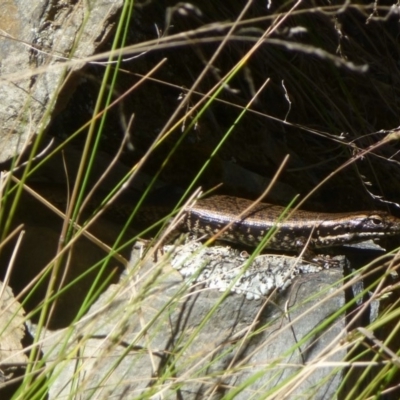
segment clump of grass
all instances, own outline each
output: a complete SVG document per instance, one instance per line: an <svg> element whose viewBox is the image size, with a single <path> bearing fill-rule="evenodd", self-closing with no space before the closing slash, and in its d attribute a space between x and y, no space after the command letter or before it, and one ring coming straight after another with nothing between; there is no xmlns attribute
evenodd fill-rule
<svg viewBox="0 0 400 400"><path fill-rule="evenodd" d="M377 56L375 37L368 34L366 22L383 31L388 51L393 47L393 35L381 25L391 20L391 8L377 7L374 11L359 5L312 7L298 1L256 15L251 1L228 21L174 32L174 21L190 21L189 17L204 18L200 7L184 3L165 10L167 34L133 45L126 44L134 5L125 1L111 51L97 56L113 62L106 64L92 119L33 168L38 146L34 146L20 181L9 175L3 179L3 210L10 206L10 212L1 215L3 244L21 230L12 231L12 221L27 179L65 146L75 136L86 130L80 165L70 187L69 201L63 217L59 244L52 259L21 295L22 307L44 284L46 288L42 301L26 318L36 317L37 322L25 375L14 398L44 398L47 393L75 397L104 396L105 391L132 390L128 395L146 399L185 392L189 386L210 397L218 392L228 399L250 394L263 399L301 395L314 399L333 377L341 376L335 392L343 398L367 398L396 391L398 364L395 343L398 333L398 301L381 302L382 308L373 320L361 328L357 325L372 301L396 291L398 286L384 286L398 269L395 252L375 261L373 272L378 275L358 294L275 358L260 360L256 366L254 355L271 345L275 337L286 334L298 321L310 317L311 312L361 280L360 273L310 295L305 304L298 304L289 311L301 310L294 320L280 327L278 323L290 313L264 320L262 313L274 297L268 298L241 335L211 338L209 348L196 348L227 302L228 292L215 299L194 328L185 330L186 308L196 307L198 292L182 282L179 286L168 266L168 255L153 263L153 253L127 260L120 253L135 242L137 237L124 242L123 235L154 185L173 161L176 153L197 135L202 146L207 148L207 157L201 168L195 172L173 214L202 180L212 161L237 156L239 163L259 172L262 158L251 150L255 143L264 151L266 140L271 149L263 156L276 171L287 153L291 154L289 168L294 177L282 176L302 194L312 193L318 188L317 197L321 202L326 196L325 187L346 187L356 179L357 187L349 192L373 199L380 182L383 195L389 191L380 178L386 173L389 161L397 166L392 155L395 135L383 137L396 125L390 99L397 96L397 89L379 75L366 72L377 65L393 79L397 79ZM166 85L178 84L155 79L157 73L162 74L168 63L163 57L143 74L135 84L116 98L118 79L125 68L124 59L141 53L140 62L163 52L184 52L191 47L204 63L197 75L190 73L192 79L181 100L168 116L157 134L145 131L151 138L150 144L124 178L104 198L95 214L86 221L81 215L82 206L87 200L90 179L106 129L110 111L151 82ZM75 243L83 234L88 236L92 224L132 179L145 168L152 155L165 144L163 159L116 239L109 247L92 237L106 252L104 258L68 283L65 279ZM57 304L66 292L73 292L90 272L94 277L72 322L61 331L53 334L47 329ZM313 347L313 338L323 335L344 318L343 328L331 344L308 361L301 363L296 356ZM229 108L227 122L221 122L222 134L199 133L199 125L210 131L211 121L223 107ZM112 276L107 268L114 259L128 270L118 285L109 287ZM326 370L325 376L312 385L305 385L315 370ZM120 147L122 152L132 127L132 117L127 124L120 113L126 136ZM380 98L379 110L385 109L383 119L370 107ZM271 327L276 331L263 343L257 341ZM366 297L371 298L353 315L350 311ZM140 133L128 139L139 149ZM332 361L331 356L344 351L342 361ZM363 279L371 274L371 266L366 265ZM373 190L364 190L373 178ZM146 103L158 98L147 94ZM11 170L20 167L17 157ZM165 227L166 218L158 224ZM348 26L353 22L355 33ZM230 11L221 7L222 14Z"/></svg>

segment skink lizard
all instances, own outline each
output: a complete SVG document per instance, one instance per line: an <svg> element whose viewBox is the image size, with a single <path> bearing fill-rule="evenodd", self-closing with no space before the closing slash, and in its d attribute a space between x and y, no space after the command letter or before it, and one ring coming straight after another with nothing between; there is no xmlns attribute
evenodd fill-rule
<svg viewBox="0 0 400 400"><path fill-rule="evenodd" d="M386 236L400 235L400 219L382 211L370 211L339 213L327 213L299 210L293 213L287 218L282 218L285 208L280 206L264 203L257 204L250 211L240 217L244 210L253 204L252 201L235 197L218 195L198 200L193 206L186 209L184 218L179 228L199 236L212 237L228 224L232 223L229 228L217 237L221 240L254 247L260 243L270 229L274 228L278 231L267 243L267 248L289 251L297 251L303 247L309 239L308 248L313 249L350 244ZM125 221L132 211L133 203L125 204L111 204L108 210L113 218L121 218ZM153 223L163 216L163 212L151 212L155 207L151 207L140 212L142 223L149 219ZM53 203L65 208L65 195L58 195L53 188L48 195Z"/></svg>
<svg viewBox="0 0 400 400"><path fill-rule="evenodd" d="M182 223L184 230L208 238L216 234L228 224L232 223L226 231L217 236L221 240L254 247L260 243L270 229L276 228L278 232L268 241L266 248L289 251L297 251L309 241L308 248L313 249L350 244L386 236L400 235L400 219L381 211L372 211L337 213L324 213L299 210L295 212L287 219L281 218L286 208L261 202L255 206L241 218L237 217L253 203L249 200L227 196L213 196L198 201L186 210L186 214Z"/></svg>

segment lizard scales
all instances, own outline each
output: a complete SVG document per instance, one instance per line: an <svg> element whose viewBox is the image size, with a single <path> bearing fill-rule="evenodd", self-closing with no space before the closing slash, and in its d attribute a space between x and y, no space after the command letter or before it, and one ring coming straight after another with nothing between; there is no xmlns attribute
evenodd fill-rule
<svg viewBox="0 0 400 400"><path fill-rule="evenodd" d="M285 207L264 203L259 203L241 217L240 214L254 203L252 201L230 196L213 196L198 201L186 210L186 215L183 222L184 229L198 236L210 237L218 234L218 239L248 246L257 246L263 239L270 229L275 228L276 232L267 243L266 247L279 250L298 250L309 241L308 247L312 249L350 244L385 236L400 235L400 219L382 211L371 211L336 213L325 213L297 210L286 219L281 217L285 210ZM221 233L221 229L232 223L228 229Z"/></svg>
<svg viewBox="0 0 400 400"><path fill-rule="evenodd" d="M280 206L264 203L260 203L254 206L251 211L240 217L241 213L254 203L252 201L235 197L218 195L198 200L195 204L185 210L185 217L180 228L199 236L210 237L215 235L228 224L232 222L231 227L217 237L222 240L253 247L258 245L271 228L276 228L278 232L267 242L267 247L279 250L290 250L297 251L303 247L310 237L309 248L314 248L328 247L354 243L385 236L400 235L400 219L381 211L372 211L337 213L326 213L298 210L291 214L289 218L280 219L285 208ZM124 221L129 217L132 211L132 201L121 204L110 204L107 210L113 219L122 217ZM151 207L140 212L142 223L146 223L149 219L154 223L168 211L164 209L156 211L160 207ZM47 191L40 187L40 193L44 194L55 204L63 208L66 207L65 194L60 194L53 188ZM99 202L95 202L95 209Z"/></svg>

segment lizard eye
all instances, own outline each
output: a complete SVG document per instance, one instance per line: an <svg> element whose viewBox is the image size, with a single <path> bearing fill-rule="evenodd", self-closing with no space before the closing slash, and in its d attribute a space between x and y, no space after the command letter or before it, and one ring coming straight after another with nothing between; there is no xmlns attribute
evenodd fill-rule
<svg viewBox="0 0 400 400"><path fill-rule="evenodd" d="M371 217L370 215L370 220L373 224L378 225L382 225L382 223L383 221L381 216L377 215L372 215Z"/></svg>

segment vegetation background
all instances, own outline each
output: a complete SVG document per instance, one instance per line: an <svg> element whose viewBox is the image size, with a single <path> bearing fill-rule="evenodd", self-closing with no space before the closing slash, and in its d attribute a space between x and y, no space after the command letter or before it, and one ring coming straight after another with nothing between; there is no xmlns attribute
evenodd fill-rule
<svg viewBox="0 0 400 400"><path fill-rule="evenodd" d="M140 184L130 189L136 201L131 213L140 215L141 201L170 206L164 217L200 185L205 192L219 186L216 192L254 199L272 182L274 186L265 200L287 206L298 194L306 210L332 212L382 208L398 216L399 192L398 121L400 48L399 43L399 6L393 2L255 1L232 1L226 2L198 1L185 2L167 1L125 2L115 21L115 33L86 66L58 90L59 99L69 98L66 108L56 107L46 132L39 131L38 141L54 135L58 148L40 161L38 169L29 163L20 177L24 184L54 168L52 163L60 155L69 164L67 153L78 159L76 170L62 171L70 188L68 205L62 204L67 216L59 229L55 250L44 270L42 284L23 290L38 274L27 268L17 274L19 280L12 285L28 314L36 323L28 366L13 398L44 398L62 393L68 398L105 396L104 388L117 369L127 361L131 375L124 373L119 385L121 399L129 379L129 398L179 397L184 398L251 398L298 398L297 384L307 382L310 371L319 368L327 373L315 384L303 387L302 398L323 398L325 378L340 376L340 383L333 389L339 399L398 398L399 340L396 251L369 264L364 273L346 276L342 283L330 286L340 292L351 284L364 284L356 297L331 314L326 323L333 325L338 318L346 325L326 353L347 349L341 361L330 364L327 359L295 365L291 373L275 385L267 385L267 373L279 374L289 369L285 352L281 358L260 361L261 368L238 383L234 377L252 370L254 363L219 363L211 348L197 359L186 354L209 321L217 317L228 293L221 296L192 330L177 333L163 353L153 346L150 328L159 333L166 329L175 308L186 296L189 289L175 292L167 302L151 309L158 311L127 340L124 335L130 320L120 308L110 318L113 333L100 354L113 360L104 371L98 358L89 368L95 381L84 380L79 373L87 361L83 349L98 332L79 325L93 313L96 321L109 328L100 315L97 300L126 264L124 258L110 262L117 253L126 258L137 235L129 232L130 217L124 216L104 257L65 280L65 265L69 263L75 238L87 232L87 222L108 206L126 202L112 199L112 195L140 175ZM104 303L109 307L120 300L139 321L155 290L158 296L165 292L157 287L164 259L150 267L150 272L126 304L121 294L131 288L128 280ZM98 181L97 167L115 166L114 156L123 175L110 179L115 187L103 186L98 207L86 207L87 214L82 214L89 190ZM57 351L44 351L49 328L60 311L68 315L68 322L63 321ZM262 347L259 334L272 323L255 314L245 338ZM13 206L21 200L5 196L2 223L3 240L11 233ZM62 389L53 385L71 359L76 363L74 372ZM140 353L148 353L149 381L137 383L135 373L143 368ZM79 298L77 310L62 298L66 291ZM304 338L322 335L327 324L321 323ZM141 259L128 272L132 278L146 262ZM234 356L234 362L243 348L232 339ZM300 341L288 350L289 358L306 342ZM70 227L69 217L86 228L76 231ZM379 300L378 312L371 317L372 300ZM6 180L6 193L19 192ZM111 351L120 346L125 348L116 358ZM36 157L39 145L29 153L28 160ZM397 246L396 240L387 243L389 250ZM194 381L195 389L184 386ZM74 153L66 149L72 143ZM74 59L73 49L68 57ZM51 183L64 185L65 181Z"/></svg>

